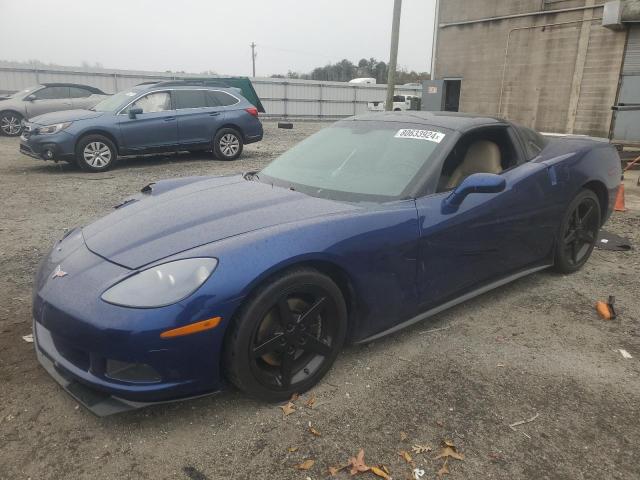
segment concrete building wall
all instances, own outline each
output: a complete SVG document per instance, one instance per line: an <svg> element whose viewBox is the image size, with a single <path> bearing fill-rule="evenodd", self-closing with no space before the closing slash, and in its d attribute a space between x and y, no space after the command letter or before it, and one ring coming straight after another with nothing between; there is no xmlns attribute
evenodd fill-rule
<svg viewBox="0 0 640 480"><path fill-rule="evenodd" d="M436 78L462 77L460 111L502 115L512 120L542 131L557 132L569 132L599 136L608 136L612 106L615 100L627 31L612 31L601 26L599 20L581 21L601 18L602 8L545 14L451 26L444 24L540 11L542 6L546 10L571 8L594 4L594 0L577 0L558 2L534 0L441 0L436 65ZM529 28L535 26L559 23L564 24L540 28Z"/></svg>

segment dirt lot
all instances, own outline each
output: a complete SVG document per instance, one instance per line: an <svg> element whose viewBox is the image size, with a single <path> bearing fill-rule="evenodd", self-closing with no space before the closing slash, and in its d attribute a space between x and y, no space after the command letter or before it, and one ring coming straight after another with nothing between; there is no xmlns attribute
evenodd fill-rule
<svg viewBox="0 0 640 480"><path fill-rule="evenodd" d="M123 198L152 181L168 177L224 173L259 168L273 156L325 124L296 123L294 130L279 130L267 122L265 142L248 146L242 160L228 163L211 160L207 155L174 155L122 161L117 168L105 174L84 174L69 165L40 162L17 154L18 140L0 137L0 453L0 479L159 479L298 479L327 477L327 467L341 465L363 447L369 464L386 464L396 479L406 479L411 470L397 453L418 444L433 446L434 452L411 455L428 479L434 479L443 461L434 459L444 438L453 441L465 459L449 461L450 479L528 478L533 479L640 479L640 258L637 251L622 253L596 251L585 268L570 277L541 272L452 309L428 321L370 345L347 347L326 379L314 390L317 400L314 410L303 406L308 394L297 401L298 411L284 418L279 407L255 402L234 391L189 402L155 407L103 419L93 417L62 391L37 364L32 346L21 339L30 332L31 280L40 257L67 227L84 224L108 211ZM640 200L634 172L627 181L628 212L616 214L606 228L640 245ZM619 318L608 323L594 313L593 303L616 294ZM309 458L316 464L306 472L293 467ZM509 424L538 415L533 422L510 429ZM633 359L623 359L620 348L630 351ZM309 421L321 436L309 433Z"/></svg>

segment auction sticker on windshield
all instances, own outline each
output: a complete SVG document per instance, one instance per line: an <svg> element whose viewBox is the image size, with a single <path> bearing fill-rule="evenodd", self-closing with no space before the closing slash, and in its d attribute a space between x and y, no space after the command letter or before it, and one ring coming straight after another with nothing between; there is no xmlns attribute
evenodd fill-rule
<svg viewBox="0 0 640 480"><path fill-rule="evenodd" d="M436 143L440 143L446 135L443 133L434 131L417 129L401 129L393 136L396 138L404 138L426 140L431 141Z"/></svg>

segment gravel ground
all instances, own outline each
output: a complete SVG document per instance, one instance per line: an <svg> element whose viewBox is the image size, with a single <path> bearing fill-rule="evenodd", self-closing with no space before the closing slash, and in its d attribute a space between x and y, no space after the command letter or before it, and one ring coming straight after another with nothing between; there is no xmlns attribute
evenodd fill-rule
<svg viewBox="0 0 640 480"><path fill-rule="evenodd" d="M204 155L171 155L121 161L116 169L103 174L84 174L70 165L39 162L17 154L18 140L0 137L0 355L0 479L230 479L325 479L328 467L342 465L363 447L367 463L387 465L395 479L407 479L411 469L397 453L418 444L433 446L434 452L412 455L416 465L426 471L424 478L434 478L443 461L434 459L443 440L452 440L465 459L448 461L451 479L569 479L640 479L640 296L640 260L637 251L619 253L596 251L585 268L571 277L541 272L484 295L404 331L369 345L346 347L332 371L313 392L317 400L314 409L304 406L309 394L296 401L298 409L285 418L278 406L258 403L233 390L212 397L146 409L101 419L92 416L63 392L37 364L32 346L20 338L30 332L31 280L40 257L67 227L88 223L149 182L168 177L224 173L261 168L272 157L326 124L298 122L293 130L279 130L266 121L264 142L248 146L241 161L217 162ZM627 212L616 214L606 227L640 245L640 201L635 172L627 182ZM610 294L616 295L619 319L608 322L598 319L592 304ZM310 458L316 462L307 472L293 467ZM510 429L509 424L537 416L532 422ZM620 348L628 350L634 358L623 359ZM309 421L321 436L309 433Z"/></svg>

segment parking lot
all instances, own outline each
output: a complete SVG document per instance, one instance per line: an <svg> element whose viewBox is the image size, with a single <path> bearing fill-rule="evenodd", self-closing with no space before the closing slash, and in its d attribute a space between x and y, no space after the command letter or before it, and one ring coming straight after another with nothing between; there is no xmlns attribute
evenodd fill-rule
<svg viewBox="0 0 640 480"><path fill-rule="evenodd" d="M569 277L542 271L465 303L399 333L367 345L346 347L328 376L314 390L315 408L305 406L311 392L296 400L297 411L285 417L278 405L259 403L233 390L193 401L163 405L101 419L93 416L62 391L37 363L32 346L21 338L31 332L31 281L40 258L68 227L86 224L150 182L175 176L214 175L259 169L279 153L328 123L296 122L293 130L278 130L274 122L265 122L265 141L247 146L240 161L214 161L209 154L180 154L121 160L111 172L89 175L69 164L38 161L18 154L18 139L0 137L0 466L0 479L176 478L181 479L315 479L328 477L328 468L341 466L362 447L368 465L386 465L395 479L408 478L412 467L397 453L408 450L416 467L426 470L424 478L435 478L443 462L435 458L444 439L453 442L465 460L449 460L450 478L623 479L640 478L640 255L640 187L636 187L637 170L627 177L627 213L615 213L605 229L630 239L637 249L627 253L596 250L584 269ZM609 322L599 318L594 309L595 301L615 294L619 317ZM431 452L415 453L410 449L417 444L434 448ZM294 468L309 458L316 462L307 471ZM624 359L618 349L627 350L634 358ZM528 419L533 421L512 428L508 425ZM348 470L337 475L347 479Z"/></svg>

